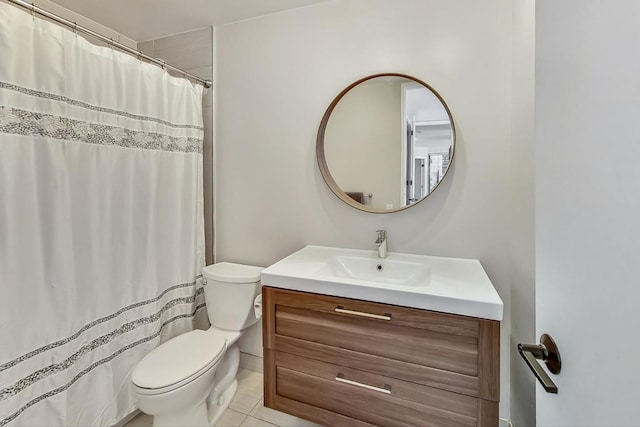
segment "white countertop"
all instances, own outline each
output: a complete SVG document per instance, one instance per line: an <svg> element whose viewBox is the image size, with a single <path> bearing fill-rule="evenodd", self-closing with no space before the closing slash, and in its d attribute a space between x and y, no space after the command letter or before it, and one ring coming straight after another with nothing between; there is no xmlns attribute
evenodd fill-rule
<svg viewBox="0 0 640 427"><path fill-rule="evenodd" d="M404 254L389 252L385 259L377 259L377 252L361 250L315 246L307 246L261 271L261 283L266 286L357 299L500 321L503 317L503 303L479 261L472 259L463 259ZM394 282L394 277L378 280L370 278L376 276L375 264L387 265L390 276L403 265L417 268L424 268L424 272L411 279L411 284L404 283L400 280ZM371 273L367 272L366 280L338 271L335 266L338 259L363 260L374 263Z"/></svg>

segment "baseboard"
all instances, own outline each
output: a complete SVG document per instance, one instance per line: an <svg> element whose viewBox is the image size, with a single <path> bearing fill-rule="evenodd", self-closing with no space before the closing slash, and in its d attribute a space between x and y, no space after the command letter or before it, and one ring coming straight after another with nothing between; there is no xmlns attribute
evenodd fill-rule
<svg viewBox="0 0 640 427"><path fill-rule="evenodd" d="M513 427L513 426L510 420L504 418L500 418L499 421L499 426L502 427Z"/></svg>
<svg viewBox="0 0 640 427"><path fill-rule="evenodd" d="M258 356L253 355L248 353L240 352L240 363L239 365L241 369L247 369L253 371L263 373L263 358Z"/></svg>

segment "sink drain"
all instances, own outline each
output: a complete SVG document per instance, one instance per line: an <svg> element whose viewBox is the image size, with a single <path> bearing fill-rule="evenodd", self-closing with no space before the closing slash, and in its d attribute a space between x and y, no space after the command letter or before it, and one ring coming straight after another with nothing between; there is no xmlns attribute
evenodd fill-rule
<svg viewBox="0 0 640 427"><path fill-rule="evenodd" d="M378 271L382 271L384 267L382 264L377 264L377 267L376 267Z"/></svg>

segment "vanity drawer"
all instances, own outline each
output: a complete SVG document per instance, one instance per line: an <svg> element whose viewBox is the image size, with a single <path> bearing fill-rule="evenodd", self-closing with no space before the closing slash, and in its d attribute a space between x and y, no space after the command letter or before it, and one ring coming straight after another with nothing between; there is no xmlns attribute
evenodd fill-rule
<svg viewBox="0 0 640 427"><path fill-rule="evenodd" d="M283 306L294 307L311 310L317 312L338 315L348 318L366 320L379 324L387 324L397 326L406 326L419 329L465 337L477 338L479 331L479 319L471 317L435 312L424 310L353 299L273 288L264 286L272 295L274 303Z"/></svg>
<svg viewBox="0 0 640 427"><path fill-rule="evenodd" d="M498 376L499 368L499 322L370 302L264 287L265 307L270 311L267 317L274 319L265 325L265 347L313 358L332 361L326 357L340 360L339 364L353 367L365 360L367 369L393 377L495 401L499 400Z"/></svg>
<svg viewBox="0 0 640 427"><path fill-rule="evenodd" d="M337 313L329 313L303 308L284 306L277 306L275 316L275 335L290 337L406 362L473 376L477 376L478 342L476 337L454 335L390 323L388 321L357 317L353 315ZM350 307L344 304L339 306Z"/></svg>
<svg viewBox="0 0 640 427"><path fill-rule="evenodd" d="M477 426L478 399L391 378L380 375L275 351L276 378L278 395L322 408L375 425L386 426Z"/></svg>
<svg viewBox="0 0 640 427"><path fill-rule="evenodd" d="M280 351L312 359L325 361L363 371L375 373L394 378L475 397L481 397L480 381L478 377L455 373L451 372L363 353L283 336L276 336L274 340L274 349Z"/></svg>

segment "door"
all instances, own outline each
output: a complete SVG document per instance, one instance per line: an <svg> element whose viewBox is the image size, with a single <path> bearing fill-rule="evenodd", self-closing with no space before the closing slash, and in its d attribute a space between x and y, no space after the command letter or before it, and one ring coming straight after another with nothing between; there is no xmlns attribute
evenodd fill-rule
<svg viewBox="0 0 640 427"><path fill-rule="evenodd" d="M640 46L640 1L543 0L536 3L536 220L536 335L548 333L556 340L562 359L562 371L557 375L549 375L558 387L558 394L548 394L537 384L537 426L640 426Z"/></svg>
<svg viewBox="0 0 640 427"><path fill-rule="evenodd" d="M429 154L429 192L433 191L438 184L442 178L443 174L443 154Z"/></svg>
<svg viewBox="0 0 640 427"><path fill-rule="evenodd" d="M425 169L425 163L426 163L424 158L415 158L414 161L414 196L416 201L422 199L427 193L425 184L427 180L427 175Z"/></svg>
<svg viewBox="0 0 640 427"><path fill-rule="evenodd" d="M414 159L415 153L415 137L416 133L415 118L413 118L411 122L407 122L407 133L406 160L405 158L406 166L406 206L407 206L417 201L415 194L415 185L414 181L415 169Z"/></svg>

